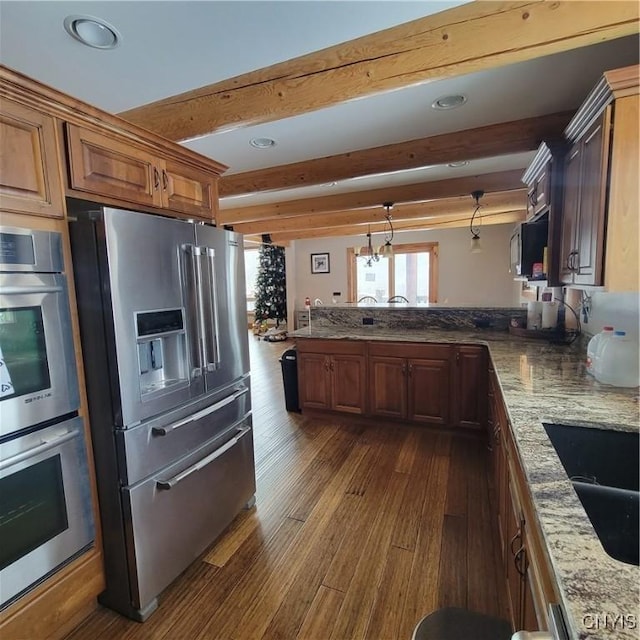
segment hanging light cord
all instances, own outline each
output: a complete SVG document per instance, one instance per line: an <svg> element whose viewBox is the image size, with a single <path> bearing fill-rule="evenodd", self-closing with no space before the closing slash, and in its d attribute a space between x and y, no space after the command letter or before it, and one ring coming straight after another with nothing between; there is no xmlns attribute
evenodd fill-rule
<svg viewBox="0 0 640 640"><path fill-rule="evenodd" d="M480 209L482 205L480 205L479 200L484 194L484 190L477 190L472 192L471 196L475 199L476 205L473 214L470 221L470 231L474 240L479 239L479 225L474 228L474 220Z"/></svg>
<svg viewBox="0 0 640 640"><path fill-rule="evenodd" d="M385 218L389 226L390 230L390 236L385 233L385 245L391 246L393 239L394 235L394 231L393 226L391 220L391 215L390 211L393 206L393 202L385 202L383 205L386 211Z"/></svg>

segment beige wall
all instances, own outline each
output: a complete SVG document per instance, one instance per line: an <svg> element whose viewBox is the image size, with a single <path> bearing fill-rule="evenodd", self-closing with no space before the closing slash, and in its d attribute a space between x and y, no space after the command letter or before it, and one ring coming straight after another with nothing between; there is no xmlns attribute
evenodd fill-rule
<svg viewBox="0 0 640 640"><path fill-rule="evenodd" d="M514 224L486 226L481 231L482 253L470 254L470 233L468 228L447 229L431 231L395 233L394 243L439 242L439 264L438 303L454 306L476 305L499 306L519 306L519 283L514 282L509 270L509 241ZM356 237L330 238L296 241L293 248L287 250L287 260L295 264L294 278L289 278L290 270L288 265L288 300L298 308L302 308L305 296L321 299L324 304L331 304L332 292L341 291L341 301L347 301L347 248L365 244L366 238L364 234ZM330 274L311 274L310 254L323 252L330 253ZM374 234L373 244L379 244L383 235Z"/></svg>

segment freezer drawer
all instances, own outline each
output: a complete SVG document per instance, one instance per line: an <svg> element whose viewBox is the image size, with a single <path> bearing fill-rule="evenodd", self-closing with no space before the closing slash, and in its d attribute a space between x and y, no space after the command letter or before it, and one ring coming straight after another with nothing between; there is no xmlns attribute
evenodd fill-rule
<svg viewBox="0 0 640 640"><path fill-rule="evenodd" d="M126 518L131 562L130 573L133 606L140 611L149 612L153 610L155 597L209 546L252 497L255 489L252 427L242 422L236 428L232 438L221 446L209 444L133 488L122 489L124 509L130 509L131 519Z"/></svg>
<svg viewBox="0 0 640 640"><path fill-rule="evenodd" d="M233 425L250 417L250 402L249 379L247 378L227 390L225 394L217 398L208 405L198 407L192 414L185 416L178 414L173 418L150 421L137 427L116 433L120 457L124 462L120 474L122 485L129 486L135 484L162 468L188 454L205 443L221 436Z"/></svg>

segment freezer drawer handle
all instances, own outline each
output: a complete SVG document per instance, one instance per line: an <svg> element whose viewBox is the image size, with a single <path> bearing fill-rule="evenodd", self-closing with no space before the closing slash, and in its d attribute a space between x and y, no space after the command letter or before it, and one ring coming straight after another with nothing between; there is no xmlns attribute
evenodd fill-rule
<svg viewBox="0 0 640 640"><path fill-rule="evenodd" d="M54 448L78 436L79 432L75 430L61 435L49 440L9 458L0 462L0 470L7 468L21 461L35 456L41 453Z"/></svg>
<svg viewBox="0 0 640 640"><path fill-rule="evenodd" d="M59 293L63 291L62 286L48 286L44 285L42 286L6 286L0 287L0 295L12 295L29 294L52 293Z"/></svg>
<svg viewBox="0 0 640 640"><path fill-rule="evenodd" d="M210 414L233 402L249 391L248 387L242 387L231 395L224 398L218 402L200 411L174 423L164 427L153 427L152 432L154 435L165 436L175 430Z"/></svg>
<svg viewBox="0 0 640 640"><path fill-rule="evenodd" d="M190 475L200 470L218 458L236 445L241 438L251 431L251 427L244 427L239 430L236 436L215 451L184 471L167 480L160 480L156 482L157 489L170 490Z"/></svg>

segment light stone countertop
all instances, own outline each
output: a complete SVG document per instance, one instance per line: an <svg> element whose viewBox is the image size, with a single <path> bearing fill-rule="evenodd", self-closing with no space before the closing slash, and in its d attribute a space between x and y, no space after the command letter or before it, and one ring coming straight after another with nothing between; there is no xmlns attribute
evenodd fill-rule
<svg viewBox="0 0 640 640"><path fill-rule="evenodd" d="M510 420L516 445L531 492L535 510L556 578L570 635L575 640L638 640L640 568L611 558L604 550L543 427L543 422L598 427L637 432L639 424L638 389L619 389L600 384L585 372L586 343L580 340L570 346L551 345L545 341L515 337L504 331L478 330L392 330L365 326L358 330L322 327L300 329L288 335L294 338L377 340L480 344L487 346L499 379Z"/></svg>

